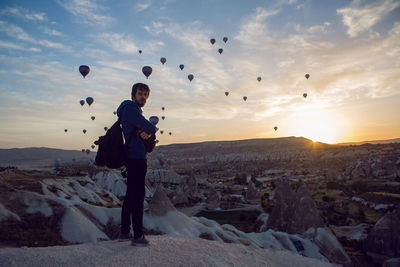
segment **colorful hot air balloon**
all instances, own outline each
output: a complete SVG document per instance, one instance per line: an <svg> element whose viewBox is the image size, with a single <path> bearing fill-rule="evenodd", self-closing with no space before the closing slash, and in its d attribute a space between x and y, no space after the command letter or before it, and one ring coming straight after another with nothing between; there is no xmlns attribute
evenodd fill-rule
<svg viewBox="0 0 400 267"><path fill-rule="evenodd" d="M95 100L91 97L87 97L86 99L86 103L87 102L90 107L91 105L94 101Z"/></svg>
<svg viewBox="0 0 400 267"><path fill-rule="evenodd" d="M90 155L88 154L90 154L90 150L88 149L86 149L86 154Z"/></svg>
<svg viewBox="0 0 400 267"><path fill-rule="evenodd" d="M161 59L160 57L160 62L164 65L166 63L166 59L167 58L163 57Z"/></svg>
<svg viewBox="0 0 400 267"><path fill-rule="evenodd" d="M257 81L260 82L262 78L261 77L257 77Z"/></svg>
<svg viewBox="0 0 400 267"><path fill-rule="evenodd" d="M84 153L85 153L85 149L80 150Z"/></svg>
<svg viewBox="0 0 400 267"><path fill-rule="evenodd" d="M107 131L108 129L108 127L104 127L104 130Z"/></svg>
<svg viewBox="0 0 400 267"><path fill-rule="evenodd" d="M308 79L309 79L310 75L311 74L306 73L308 74L305 74L305 78Z"/></svg>
<svg viewBox="0 0 400 267"><path fill-rule="evenodd" d="M156 144L160 143L159 142L159 140L155 140Z"/></svg>
<svg viewBox="0 0 400 267"><path fill-rule="evenodd" d="M91 145L91 148L94 149L95 147L95 145Z"/></svg>
<svg viewBox="0 0 400 267"><path fill-rule="evenodd" d="M184 65L182 64L180 64L179 67L182 71L184 69Z"/></svg>
<svg viewBox="0 0 400 267"><path fill-rule="evenodd" d="M221 48L219 48L218 51L221 55L223 51L223 49Z"/></svg>
<svg viewBox="0 0 400 267"><path fill-rule="evenodd" d="M210 38L210 42L213 46L216 40L213 38L211 40Z"/></svg>
<svg viewBox="0 0 400 267"><path fill-rule="evenodd" d="M140 53L138 54L142 54L142 50L137 51Z"/></svg>
<svg viewBox="0 0 400 267"><path fill-rule="evenodd" d="M80 100L80 104L82 107L85 103L85 101L84 100Z"/></svg>
<svg viewBox="0 0 400 267"><path fill-rule="evenodd" d="M68 130L69 129L64 129L64 132L67 132Z"/></svg>
<svg viewBox="0 0 400 267"><path fill-rule="evenodd" d="M160 132L162 135L164 131L162 130L160 130Z"/></svg>
<svg viewBox="0 0 400 267"><path fill-rule="evenodd" d="M223 41L226 43L228 40L228 38L227 37L223 37Z"/></svg>
<svg viewBox="0 0 400 267"><path fill-rule="evenodd" d="M278 127L276 126L275 125L274 130L277 131Z"/></svg>
<svg viewBox="0 0 400 267"><path fill-rule="evenodd" d="M153 125L157 125L159 121L159 118L156 116L151 116L149 119L149 120Z"/></svg>
<svg viewBox="0 0 400 267"><path fill-rule="evenodd" d="M225 95L228 96L229 94L228 90L227 92L226 90Z"/></svg>
<svg viewBox="0 0 400 267"><path fill-rule="evenodd" d="M169 132L169 135L172 135L172 132Z"/></svg>
<svg viewBox="0 0 400 267"><path fill-rule="evenodd" d="M83 133L85 134L87 132L86 129L83 129Z"/></svg>
<svg viewBox="0 0 400 267"><path fill-rule="evenodd" d="M306 98L307 97L307 93L303 93L303 97Z"/></svg>
<svg viewBox="0 0 400 267"><path fill-rule="evenodd" d="M160 108L164 111L165 109L165 107Z"/></svg>
<svg viewBox="0 0 400 267"><path fill-rule="evenodd" d="M162 118L163 121L165 118L165 116L160 117Z"/></svg>
<svg viewBox="0 0 400 267"><path fill-rule="evenodd" d="M243 99L245 102L247 100L247 96L244 96Z"/></svg>
<svg viewBox="0 0 400 267"><path fill-rule="evenodd" d="M91 116L91 119L94 120L95 120L95 116Z"/></svg>
<svg viewBox="0 0 400 267"><path fill-rule="evenodd" d="M188 77L189 81L191 82L192 81L194 77L193 74L189 74Z"/></svg>
<svg viewBox="0 0 400 267"><path fill-rule="evenodd" d="M142 69L143 74L145 75L147 79L149 79L147 78L151 75L152 71L152 68L149 66L144 66Z"/></svg>
<svg viewBox="0 0 400 267"><path fill-rule="evenodd" d="M89 67L85 65L81 65L79 68L79 71L84 78L85 78L90 71L90 68Z"/></svg>
<svg viewBox="0 0 400 267"><path fill-rule="evenodd" d="M116 115L117 113L118 112L114 111L113 114Z"/></svg>

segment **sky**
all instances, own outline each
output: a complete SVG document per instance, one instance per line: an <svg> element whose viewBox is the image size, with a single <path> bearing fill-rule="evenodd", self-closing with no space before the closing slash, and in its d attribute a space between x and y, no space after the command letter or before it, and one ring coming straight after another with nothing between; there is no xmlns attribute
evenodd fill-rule
<svg viewBox="0 0 400 267"><path fill-rule="evenodd" d="M66 149L86 149L118 119L113 113L122 101L130 98L131 88L135 82L147 83L152 91L143 111L143 116L166 116L157 126L164 134L157 133L159 144L184 143L218 140L232 140L302 136L315 141L333 143L400 138L400 0L361 1L317 0L277 0L265 1L215 0L188 1L180 0L143 0L139 1L77 0L36 1L2 0L0 6L0 148L27 147L52 147ZM91 71L84 79L78 70L80 65L88 65ZM81 106L78 101L89 96L94 98L94 104ZM141 71L143 66L151 66L153 71L147 80ZM161 56L168 59L163 66L160 61ZM194 79L190 82L187 76L193 73ZM216 40L214 46L209 42L212 37ZM178 69L180 64L185 64L183 70ZM229 40L224 44L223 37Z"/></svg>

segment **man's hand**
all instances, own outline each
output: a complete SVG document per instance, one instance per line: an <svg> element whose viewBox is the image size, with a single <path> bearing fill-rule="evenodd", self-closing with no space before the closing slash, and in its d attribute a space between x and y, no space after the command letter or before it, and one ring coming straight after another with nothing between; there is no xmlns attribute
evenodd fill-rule
<svg viewBox="0 0 400 267"><path fill-rule="evenodd" d="M141 131L140 134L141 138L145 140L149 139L151 136L151 134L149 134L143 131Z"/></svg>

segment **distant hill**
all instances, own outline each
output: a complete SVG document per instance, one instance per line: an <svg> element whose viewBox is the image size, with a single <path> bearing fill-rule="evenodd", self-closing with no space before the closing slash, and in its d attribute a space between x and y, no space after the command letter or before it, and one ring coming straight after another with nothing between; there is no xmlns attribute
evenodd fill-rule
<svg viewBox="0 0 400 267"><path fill-rule="evenodd" d="M400 143L400 138L394 138L396 139L379 140L367 141L357 142L353 142L339 143L335 145L355 145L372 144L381 144L396 143Z"/></svg>
<svg viewBox="0 0 400 267"><path fill-rule="evenodd" d="M29 148L22 148L4 149L0 149L0 166L15 166L28 169L33 168L42 168L52 166L54 166L55 159L61 162L69 162L74 159L79 160L91 158L92 160L95 156L95 153L91 152L88 156L86 153L82 153L82 151L72 150L66 150L50 148L42 147L33 147Z"/></svg>
<svg viewBox="0 0 400 267"><path fill-rule="evenodd" d="M209 154L217 152L225 154L228 153L240 153L278 151L306 150L313 149L324 149L332 147L332 145L313 141L303 137L284 137L280 138L266 138L252 139L229 141L210 141L195 143L193 143L162 145L157 147L157 152L173 152L182 155Z"/></svg>

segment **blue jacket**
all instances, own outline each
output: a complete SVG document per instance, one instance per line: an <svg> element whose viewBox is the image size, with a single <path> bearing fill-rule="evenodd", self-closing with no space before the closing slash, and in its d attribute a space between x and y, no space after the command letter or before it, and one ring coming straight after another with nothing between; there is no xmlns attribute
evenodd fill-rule
<svg viewBox="0 0 400 267"><path fill-rule="evenodd" d="M124 100L120 105L117 110L117 114L121 119L122 128L124 136L126 142L130 141L128 148L128 158L137 159L146 159L146 151L144 143L139 134L138 129L150 134L155 134L157 130L155 126L143 117L141 108L134 102L130 100ZM135 133L132 137L132 133L135 129ZM123 107L126 107L122 110L122 109Z"/></svg>

